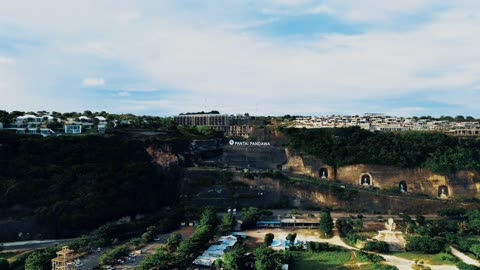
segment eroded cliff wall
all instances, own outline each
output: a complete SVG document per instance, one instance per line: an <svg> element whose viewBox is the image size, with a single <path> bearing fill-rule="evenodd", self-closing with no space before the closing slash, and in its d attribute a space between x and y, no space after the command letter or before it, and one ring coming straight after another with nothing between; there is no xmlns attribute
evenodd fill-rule
<svg viewBox="0 0 480 270"><path fill-rule="evenodd" d="M377 165L361 164L342 166L335 168L324 163L319 159L312 156L296 152L288 148L285 150L288 161L282 169L287 172L319 178L323 176L328 175L327 179L336 180L353 185L360 185L382 189L397 189L412 193L422 193L433 197L456 198L480 198L480 176L478 172L462 171L449 175L443 175L437 174L428 169L422 168L415 168L411 169Z"/></svg>

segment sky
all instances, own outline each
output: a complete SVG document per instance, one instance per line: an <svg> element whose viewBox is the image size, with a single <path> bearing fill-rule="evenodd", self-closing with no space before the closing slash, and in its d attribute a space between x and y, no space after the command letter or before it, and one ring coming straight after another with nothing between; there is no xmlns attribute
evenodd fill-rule
<svg viewBox="0 0 480 270"><path fill-rule="evenodd" d="M169 116L184 112L217 110L227 114L276 115L292 114L300 115L353 114L376 112L402 116L423 115L465 115L480 117L480 0L405 0L399 1L359 0L170 0L89 0L75 1L53 0L34 1L18 0L0 0L0 110L80 112L85 110Z"/></svg>

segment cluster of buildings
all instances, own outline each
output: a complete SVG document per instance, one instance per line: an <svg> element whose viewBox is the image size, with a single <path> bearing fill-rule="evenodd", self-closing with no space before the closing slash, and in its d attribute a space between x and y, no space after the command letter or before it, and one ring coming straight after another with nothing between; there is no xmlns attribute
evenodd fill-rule
<svg viewBox="0 0 480 270"><path fill-rule="evenodd" d="M186 126L203 126L211 128L220 131L222 131L225 135L230 136L248 138L251 134L253 130L253 127L250 122L250 117L243 115L230 115L224 114L202 113L196 113L192 114L183 114L173 117L174 122L179 125Z"/></svg>
<svg viewBox="0 0 480 270"><path fill-rule="evenodd" d="M435 120L387 116L383 114L375 113L367 113L362 116L355 115L353 116L342 116L338 115L324 116L313 116L296 118L294 127L299 128L335 128L358 127L371 131L380 131L399 132L412 130L417 131L440 131L454 135L465 136L471 136L480 135L480 122L453 122L445 120Z"/></svg>
<svg viewBox="0 0 480 270"><path fill-rule="evenodd" d="M92 130L95 132L102 134L106 131L108 122L106 118L102 116L97 116L90 118L86 116L81 116L77 118L69 118L65 120L49 115L38 116L30 114L19 116L11 123L7 126L0 122L0 129L14 130L19 134L29 134L47 136L56 135L61 129L64 134L80 134L87 130ZM52 128L54 126L57 128Z"/></svg>
<svg viewBox="0 0 480 270"><path fill-rule="evenodd" d="M219 238L218 242L210 246L199 256L193 261L193 264L206 267L211 267L217 259L221 258L224 254L233 248L237 242L237 237L232 235L227 236L223 236Z"/></svg>

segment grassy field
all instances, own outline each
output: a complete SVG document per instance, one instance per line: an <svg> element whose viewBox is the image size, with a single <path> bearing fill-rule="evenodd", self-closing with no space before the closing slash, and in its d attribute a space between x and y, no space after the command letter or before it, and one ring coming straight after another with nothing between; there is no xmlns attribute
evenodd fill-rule
<svg viewBox="0 0 480 270"><path fill-rule="evenodd" d="M306 252L295 252L295 258L292 269L295 270L306 270L329 269L349 269L343 265L350 260L351 253L348 251L329 251L327 252L314 253Z"/></svg>
<svg viewBox="0 0 480 270"><path fill-rule="evenodd" d="M430 254L426 254L415 252L400 252L396 253L393 253L392 255L411 260L418 260L433 265L453 265L457 261L456 257L450 254L446 253Z"/></svg>

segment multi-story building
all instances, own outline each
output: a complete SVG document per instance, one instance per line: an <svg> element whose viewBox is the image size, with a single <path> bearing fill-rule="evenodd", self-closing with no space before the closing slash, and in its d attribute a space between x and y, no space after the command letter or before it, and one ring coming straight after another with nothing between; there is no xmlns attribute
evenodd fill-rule
<svg viewBox="0 0 480 270"><path fill-rule="evenodd" d="M65 134L81 134L82 132L82 125L76 124L66 124L64 127Z"/></svg>
<svg viewBox="0 0 480 270"><path fill-rule="evenodd" d="M228 135L231 136L238 137L249 138L252 133L253 129L253 127L249 125L233 125L229 127Z"/></svg>
<svg viewBox="0 0 480 270"><path fill-rule="evenodd" d="M27 127L32 128L41 126L43 123L47 122L51 122L57 119L50 115L39 116L33 115L22 115L24 116L19 116L17 117L15 122L10 125L13 127L19 127L17 128L23 127Z"/></svg>
<svg viewBox="0 0 480 270"><path fill-rule="evenodd" d="M230 127L229 122L230 117L225 114L188 114L184 115L179 115L174 117L174 121L179 125L188 126L204 126L227 133Z"/></svg>

